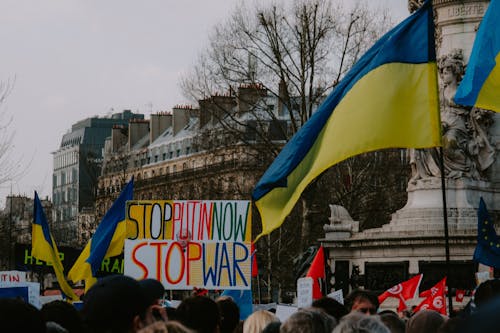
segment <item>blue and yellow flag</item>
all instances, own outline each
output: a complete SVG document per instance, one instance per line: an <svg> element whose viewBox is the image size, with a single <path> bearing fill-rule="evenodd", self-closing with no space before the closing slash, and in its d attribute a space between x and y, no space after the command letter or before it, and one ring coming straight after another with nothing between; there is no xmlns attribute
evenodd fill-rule
<svg viewBox="0 0 500 333"><path fill-rule="evenodd" d="M252 195L262 219L262 235L267 234L280 226L292 209L307 185L325 170L337 163L355 155L384 148L408 147L421 148L433 147L441 145L440 122L438 103L437 70L434 43L434 26L430 1L426 1L420 9L386 34L370 49L360 59L318 109L283 149L257 184Z"/></svg>
<svg viewBox="0 0 500 333"><path fill-rule="evenodd" d="M43 208L36 191L35 190L34 207L34 219L32 225L32 255L40 260L45 261L53 266L56 277L62 292L67 298L73 301L78 300L78 297L66 280L64 276L64 270L56 244L50 232L46 217Z"/></svg>
<svg viewBox="0 0 500 333"><path fill-rule="evenodd" d="M454 99L457 104L477 107L500 112L500 64L498 64L500 57L500 4L498 0L491 0L488 8L478 29L468 64L466 70L465 75L458 88Z"/></svg>
<svg viewBox="0 0 500 333"><path fill-rule="evenodd" d="M478 262L491 267L500 268L500 240L496 233L493 223L487 210L486 205L482 197L481 197L478 210L478 228L477 243L473 257L474 261Z"/></svg>
<svg viewBox="0 0 500 333"><path fill-rule="evenodd" d="M96 276L103 259L118 255L123 252L124 243L126 236L126 227L125 216L126 202L133 199L133 178L125 187L102 219L89 243L85 247L68 274L68 278L73 281L85 280L85 289L88 290L97 280Z"/></svg>

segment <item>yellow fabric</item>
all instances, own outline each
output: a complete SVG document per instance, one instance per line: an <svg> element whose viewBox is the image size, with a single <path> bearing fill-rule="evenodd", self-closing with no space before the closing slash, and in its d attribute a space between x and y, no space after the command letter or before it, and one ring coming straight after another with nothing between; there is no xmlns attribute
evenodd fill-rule
<svg viewBox="0 0 500 333"><path fill-rule="evenodd" d="M80 255L71 269L68 274L68 279L75 281L85 280L85 292L98 280L93 276L90 264L87 261L90 255L91 244L92 240L90 240L82 251ZM105 258L116 256L123 252L124 243L126 234L126 225L125 221L121 221L117 226L109 247L106 253Z"/></svg>
<svg viewBox="0 0 500 333"><path fill-rule="evenodd" d="M437 146L441 144L440 124L435 63L418 64L390 63L381 66L368 73L354 85L338 104L313 146L303 160L287 178L287 187L277 187L255 202L260 212L263 223L263 230L257 239L279 227L293 208L306 186L325 170L335 164L355 155L384 148L424 148Z"/></svg>
<svg viewBox="0 0 500 333"><path fill-rule="evenodd" d="M487 78L479 92L475 105L477 107L495 111L500 113L500 69L498 65L500 60L500 54L496 56L495 60L497 64L490 73Z"/></svg>
<svg viewBox="0 0 500 333"><path fill-rule="evenodd" d="M59 284L60 288L69 299L76 302L79 298L75 293L64 277L64 269L56 246L52 236L50 236L52 241L53 246L45 239L42 227L40 224L32 224L32 255L40 260L45 261L53 266L56 277Z"/></svg>

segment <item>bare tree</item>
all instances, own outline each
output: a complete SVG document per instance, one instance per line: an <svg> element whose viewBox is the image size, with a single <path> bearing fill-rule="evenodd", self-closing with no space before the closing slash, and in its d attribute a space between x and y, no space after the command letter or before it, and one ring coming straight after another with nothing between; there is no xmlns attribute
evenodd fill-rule
<svg viewBox="0 0 500 333"><path fill-rule="evenodd" d="M247 144L249 151L254 151L256 156L267 159L264 163L269 164L282 148L284 142L288 141L310 117L329 92L333 89L357 60L392 24L386 11L374 12L360 2L346 10L340 3L327 0L297 0L287 6L282 3L251 6L243 4L234 11L229 19L216 27L210 37L209 47L201 54L194 70L182 79L181 86L185 96L193 100L205 100L216 93L221 93L236 97L239 106L244 104L244 118L241 112L217 103L215 99L209 100L221 111L214 113L224 132L233 134L232 141ZM347 202L346 197L353 189L339 188L337 184L331 183L339 180L333 177L327 181L321 177L313 182L302 195L301 202L288 219L297 219L301 221L300 226L288 224L263 240L267 249L268 273L280 278L289 273L289 269L280 272L280 267L290 267L282 262L290 263L295 255L309 246L315 233L310 233L312 220L317 217L318 203L332 192L318 186L328 186L345 192L335 194L341 203ZM261 89L278 100L278 108L272 108L260 99L255 99L255 95L245 96L240 93L242 86ZM268 279L268 285L280 280ZM214 135L211 127L206 135ZM280 135L271 135L271 129ZM363 166L376 165L364 162ZM282 263L273 267L272 262ZM205 144L211 141L203 139Z"/></svg>
<svg viewBox="0 0 500 333"><path fill-rule="evenodd" d="M9 116L5 111L0 109L0 186L18 178L27 171L26 169L21 167L19 163L19 159L13 156L15 130L14 132L11 127L12 123L12 116ZM3 106L12 90L16 79L10 79L5 81L0 81L0 107Z"/></svg>

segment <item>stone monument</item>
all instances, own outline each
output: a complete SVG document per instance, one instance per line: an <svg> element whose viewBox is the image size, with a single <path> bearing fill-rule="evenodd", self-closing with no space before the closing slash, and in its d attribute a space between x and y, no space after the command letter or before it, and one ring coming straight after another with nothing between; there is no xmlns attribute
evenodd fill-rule
<svg viewBox="0 0 500 333"><path fill-rule="evenodd" d="M452 99L466 67L478 26L490 1L470 0L433 0L436 30L436 47L438 62L440 93L440 107L443 135L443 151L450 258L453 274L448 277L449 287L471 290L474 286L474 274L478 268L472 259L477 233L477 210L480 196L484 199L490 211L500 210L500 161L496 157L500 148L500 116L490 111L456 105ZM361 282L367 288L382 291L418 273L424 273L424 288L431 286L445 275L445 248L443 198L438 148L408 151L412 175L407 187L408 199L404 207L392 214L391 220L380 228L358 231L358 225L342 207L331 205L330 224L324 227L326 237L320 241L329 251L329 259L335 278L335 289L344 288L344 293ZM415 11L423 1L413 0L409 2L409 11Z"/></svg>

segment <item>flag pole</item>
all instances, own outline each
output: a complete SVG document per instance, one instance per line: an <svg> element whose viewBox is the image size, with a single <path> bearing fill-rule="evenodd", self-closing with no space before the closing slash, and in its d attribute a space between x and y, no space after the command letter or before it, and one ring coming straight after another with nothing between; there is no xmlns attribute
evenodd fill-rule
<svg viewBox="0 0 500 333"><path fill-rule="evenodd" d="M451 272L450 261L449 235L448 224L447 210L446 197L445 181L444 166L444 161L443 148L441 145L439 148L439 156L441 179L442 198L443 204L443 214L444 228L445 246L446 274L449 278ZM451 288L449 288L448 293L448 306L449 316L451 316L453 307L451 292ZM447 280L447 284L449 284L448 279Z"/></svg>
<svg viewBox="0 0 500 333"><path fill-rule="evenodd" d="M439 163L441 178L441 184L443 207L444 236L445 238L445 261L446 273L447 277L450 276L451 269L450 260L449 238L448 221L447 211L446 196L446 184L445 179L444 160L444 156L442 138L442 132L441 135L441 145L439 148ZM436 52L435 38L434 34L435 26L434 19L434 15L432 15L432 20L429 20L429 24L433 24L434 25L433 29L428 30L433 33L428 37L434 42L434 52ZM452 293L448 292L448 300L449 314L451 317L453 307L451 294ZM439 100L440 94L438 94L438 110L439 122L441 125L441 104ZM439 90L439 84L437 72L436 71L435 77L436 85ZM433 7L433 0L429 0L432 7ZM435 53L436 59L436 66L437 64L437 57ZM436 69L439 71L439 68Z"/></svg>

